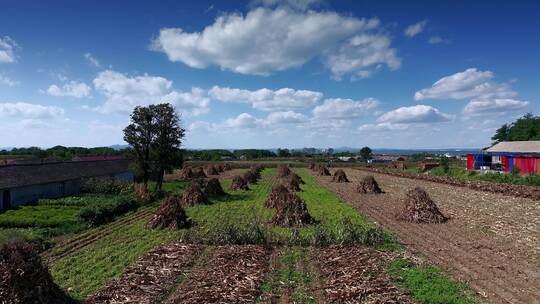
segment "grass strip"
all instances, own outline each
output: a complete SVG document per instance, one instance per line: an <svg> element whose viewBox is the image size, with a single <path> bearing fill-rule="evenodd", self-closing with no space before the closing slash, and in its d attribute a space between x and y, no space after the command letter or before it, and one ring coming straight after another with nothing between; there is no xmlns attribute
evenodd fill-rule
<svg viewBox="0 0 540 304"><path fill-rule="evenodd" d="M473 291L469 288L467 284L454 281L447 276L438 268L431 266L421 266L415 265L411 262L403 259L396 259L389 264L388 271L392 279L401 287L409 291L413 299L423 304L474 304L478 303L474 295Z"/></svg>

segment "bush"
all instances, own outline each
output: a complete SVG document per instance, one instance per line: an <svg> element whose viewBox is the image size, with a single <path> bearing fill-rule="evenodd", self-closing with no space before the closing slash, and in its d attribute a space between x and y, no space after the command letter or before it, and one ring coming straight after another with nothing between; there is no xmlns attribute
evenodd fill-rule
<svg viewBox="0 0 540 304"><path fill-rule="evenodd" d="M116 181L109 179L90 178L90 179L83 180L81 187L81 192L86 193L111 194L125 194L133 192L133 184L128 182Z"/></svg>
<svg viewBox="0 0 540 304"><path fill-rule="evenodd" d="M127 212L138 208L138 203L130 197L132 196L125 195L112 198L102 198L101 200L97 199L95 203L88 205L80 210L77 217L82 221L89 224L91 226L97 226L112 221L117 217Z"/></svg>

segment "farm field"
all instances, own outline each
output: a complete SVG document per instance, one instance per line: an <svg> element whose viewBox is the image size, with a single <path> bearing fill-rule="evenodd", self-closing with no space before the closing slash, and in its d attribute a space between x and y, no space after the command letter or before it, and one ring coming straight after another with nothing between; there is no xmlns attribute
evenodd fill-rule
<svg viewBox="0 0 540 304"><path fill-rule="evenodd" d="M331 177L316 177L324 186L335 192L359 211L388 229L395 232L401 242L414 253L424 257L428 260L453 274L453 276L467 282L482 296L491 303L535 303L540 297L540 233L540 210L536 201L528 199L511 197L419 180L404 178L352 169L344 169L351 182L339 184L331 182ZM397 221L394 216L401 206L400 202L406 191L416 186L424 187L443 213L451 218L448 222L441 224L414 224ZM370 195L355 193L353 183L368 175L373 175L385 193L378 195Z"/></svg>
<svg viewBox="0 0 540 304"><path fill-rule="evenodd" d="M230 177L244 170L234 170L221 175L221 183L227 193L205 205L196 205L185 210L195 224L192 228L177 230L152 230L144 227L158 204L144 207L113 222L75 235L42 255L49 263L55 281L77 299L87 299L87 303L195 303L206 302L239 303L307 303L353 302L363 299L376 303L443 303L436 299L445 299L445 303L476 303L466 286L448 279L442 272L427 265L414 263L393 236L380 228L325 188L305 169L295 170L305 182L299 195L303 198L315 223L302 228L283 228L268 224L274 212L263 205L276 179L276 169L265 169L260 180L245 191L229 191ZM175 186L175 180L164 185L180 194L183 188Z"/></svg>

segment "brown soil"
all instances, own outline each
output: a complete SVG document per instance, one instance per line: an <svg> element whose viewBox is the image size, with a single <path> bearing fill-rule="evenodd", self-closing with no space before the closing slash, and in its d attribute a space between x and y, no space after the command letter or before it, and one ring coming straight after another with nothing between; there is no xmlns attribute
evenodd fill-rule
<svg viewBox="0 0 540 304"><path fill-rule="evenodd" d="M2 245L0 249L0 303L13 304L50 303L54 304L67 303L76 303L70 299L62 289L54 283L52 278L47 268L43 263L36 249L33 245L22 242L13 242Z"/></svg>
<svg viewBox="0 0 540 304"><path fill-rule="evenodd" d="M383 192L375 179L372 175L371 175L364 177L360 183L356 185L356 191L359 193L363 193L367 194L368 193L372 193L379 194Z"/></svg>
<svg viewBox="0 0 540 304"><path fill-rule="evenodd" d="M474 180L463 180L456 178L445 176L435 176L423 174L416 174L408 172L403 172L392 170L368 167L360 167L356 170L366 171L413 179L433 182L445 184L459 187L463 187L475 190L495 193L513 197L529 198L535 200L540 200L540 187L521 185Z"/></svg>
<svg viewBox="0 0 540 304"><path fill-rule="evenodd" d="M427 192L422 187L417 187L408 191L404 200L404 205L402 211L395 215L397 219L417 223L442 223L448 220L439 210L437 206L429 196Z"/></svg>
<svg viewBox="0 0 540 304"><path fill-rule="evenodd" d="M202 250L202 248L196 245L184 245L176 243L162 246L144 254L139 260L125 270L121 277L111 282L104 288L88 299L84 303L132 303L149 304L158 303L174 286L179 277L187 274Z"/></svg>
<svg viewBox="0 0 540 304"><path fill-rule="evenodd" d="M300 197L293 193L289 193L288 195L284 196L285 200L276 204L274 216L272 218L270 222L272 224L284 227L299 227L311 224L314 220L308 212L307 207L305 203Z"/></svg>
<svg viewBox="0 0 540 304"><path fill-rule="evenodd" d="M291 173L291 172L290 168L286 165L279 165L278 168L277 176L278 178L282 178L290 175Z"/></svg>
<svg viewBox="0 0 540 304"><path fill-rule="evenodd" d="M386 193L375 196L367 196L354 192L351 184L332 183L328 178L318 177L319 181L365 215L396 234L399 238L413 253L426 256L430 261L448 271L456 278L467 282L481 296L491 303L536 303L540 296L540 248L540 203L529 199L516 198L419 180L397 177L352 169L345 169L346 173L354 179L359 179L367 175L374 175ZM407 191L417 186L425 188L443 213L453 219L443 224L426 224L420 225L397 220L392 215L398 212L401 206L399 203Z"/></svg>
<svg viewBox="0 0 540 304"><path fill-rule="evenodd" d="M221 196L226 194L221 185L221 184L217 178L211 178L205 182L204 189L204 193L209 197L216 197Z"/></svg>
<svg viewBox="0 0 540 304"><path fill-rule="evenodd" d="M317 257L317 263L322 281L322 286L325 298L325 303L391 303L400 304L413 303L406 293L391 283L384 270L384 260L379 252L362 247L350 247L332 246L319 249Z"/></svg>
<svg viewBox="0 0 540 304"><path fill-rule="evenodd" d="M321 165L318 170L318 175L321 176L331 176L331 174L327 167L322 165Z"/></svg>
<svg viewBox="0 0 540 304"><path fill-rule="evenodd" d="M255 303L257 298L260 294L260 285L262 282L269 263L270 250L262 246L254 245L235 245L231 246L218 246L207 263L194 268L187 278L169 298L164 303L171 303Z"/></svg>
<svg viewBox="0 0 540 304"><path fill-rule="evenodd" d="M192 206L200 204L204 204L208 203L208 198L197 184L194 184L189 187L182 193L181 200L181 206L186 207Z"/></svg>
<svg viewBox="0 0 540 304"><path fill-rule="evenodd" d="M187 228L191 226L191 220L187 216L184 210L181 205L183 201L177 196L168 196L163 202L150 220L146 225L147 228L154 229L178 229Z"/></svg>
<svg viewBox="0 0 540 304"><path fill-rule="evenodd" d="M242 176L234 176L231 184L230 189L234 191L239 190L249 190L248 183Z"/></svg>
<svg viewBox="0 0 540 304"><path fill-rule="evenodd" d="M349 182L349 181L345 173L342 169L337 169L339 170L336 170L333 176L332 180L333 182L344 183Z"/></svg>
<svg viewBox="0 0 540 304"><path fill-rule="evenodd" d="M213 165L208 165L206 169L206 174L207 176L214 175L219 175L218 169Z"/></svg>
<svg viewBox="0 0 540 304"><path fill-rule="evenodd" d="M275 208L286 200L288 195L290 194L286 187L281 184L276 184L278 185L273 186L271 191L266 201L265 202L265 207L270 208Z"/></svg>

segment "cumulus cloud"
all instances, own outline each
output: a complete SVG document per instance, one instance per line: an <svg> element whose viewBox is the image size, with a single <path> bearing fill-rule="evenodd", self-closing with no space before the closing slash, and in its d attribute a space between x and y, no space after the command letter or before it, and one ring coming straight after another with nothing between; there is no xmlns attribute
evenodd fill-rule
<svg viewBox="0 0 540 304"><path fill-rule="evenodd" d="M481 71L475 68L466 69L468 70L444 77L434 83L430 88L426 88L416 92L414 96L415 100L436 99L453 99L484 98L509 98L518 95L511 88L509 84L503 83L501 84L491 81L495 76L493 72L489 71Z"/></svg>
<svg viewBox="0 0 540 304"><path fill-rule="evenodd" d="M428 123L447 122L452 120L454 116L447 114L443 113L437 109L433 107L426 105L414 105L416 106L405 107L401 107L383 114L377 120L377 122L382 123L402 124L421 123Z"/></svg>
<svg viewBox="0 0 540 304"><path fill-rule="evenodd" d="M436 82L429 88L423 89L415 93L414 100L437 99L448 99L463 100L468 99L469 101L462 112L466 115L499 114L524 108L529 104L527 101L522 101L514 99L518 94L511 87L509 83L498 83L492 80L496 75L490 71L481 71L475 68L470 68L465 71L453 74L442 78Z"/></svg>
<svg viewBox="0 0 540 304"><path fill-rule="evenodd" d="M315 107L313 111L313 115L318 118L340 119L344 119L355 118L360 116L365 115L371 110L377 107L379 103L378 99L371 98L367 98L363 100L355 101L351 99L344 99L337 98L333 99L326 99L322 105Z"/></svg>
<svg viewBox="0 0 540 304"><path fill-rule="evenodd" d="M429 38L428 42L431 44L436 44L449 43L450 41L439 36L433 36Z"/></svg>
<svg viewBox="0 0 540 304"><path fill-rule="evenodd" d="M302 90L296 90L289 88L283 88L276 90L271 90L265 88L253 91L241 89L215 86L209 90L209 96L217 100L224 102L234 102L251 104L253 108L264 111L269 111L286 110L304 108L314 106L322 99L323 95L322 93L314 91Z"/></svg>
<svg viewBox="0 0 540 304"><path fill-rule="evenodd" d="M0 104L0 117L6 117L28 119L51 119L58 118L64 115L64 109L54 106L47 106L22 102L5 102Z"/></svg>
<svg viewBox="0 0 540 304"><path fill-rule="evenodd" d="M5 37L0 37L0 63L12 63L16 62L17 57L16 55L16 51L20 48L18 44L12 39L8 36L3 36Z"/></svg>
<svg viewBox="0 0 540 304"><path fill-rule="evenodd" d="M165 53L171 61L183 63L193 68L205 68L209 66L215 66L241 74L264 75L300 66L315 58L320 58L336 77L341 77L344 73L366 75L365 70L385 65L392 69L398 68L400 61L394 49L390 48L390 38L379 31L379 19L362 19L340 15L334 12L301 11L281 6L274 9L260 7L249 11L245 16L237 13L224 14L218 17L213 24L207 26L200 32L187 32L180 28L163 28L152 44L153 49Z"/></svg>
<svg viewBox="0 0 540 304"><path fill-rule="evenodd" d="M410 125L408 124L403 124L383 123L379 123L375 124L365 124L361 125L358 127L358 131L399 131L406 130L408 129Z"/></svg>
<svg viewBox="0 0 540 304"><path fill-rule="evenodd" d="M71 81L61 86L52 85L47 89L47 93L52 96L63 97L69 97L80 98L87 97L91 94L91 89L89 86L82 82Z"/></svg>
<svg viewBox="0 0 540 304"><path fill-rule="evenodd" d="M86 53L83 55L87 62L92 66L99 68L101 68L101 64L100 64L99 60L90 53Z"/></svg>
<svg viewBox="0 0 540 304"><path fill-rule="evenodd" d="M178 111L184 115L195 116L209 112L209 99L205 91L199 88L194 88L189 92L178 91L173 89L172 81L162 77L145 75L134 77L110 70L100 72L93 82L96 90L106 96L107 99L104 104L98 107L97 110L107 113L115 112L128 113L136 106L147 106L147 105L167 102L175 105Z"/></svg>
<svg viewBox="0 0 540 304"><path fill-rule="evenodd" d="M408 37L413 37L423 32L427 24L427 21L425 20L418 22L407 27L404 32L404 35Z"/></svg>
<svg viewBox="0 0 540 304"><path fill-rule="evenodd" d="M9 77L4 75L5 74L0 74L0 84L2 84L11 87L21 84L17 81L13 80Z"/></svg>
<svg viewBox="0 0 540 304"><path fill-rule="evenodd" d="M303 114L292 111L282 111L280 112L276 112L270 113L267 117L264 122L267 125L290 124L294 124L306 122L308 118L304 115Z"/></svg>
<svg viewBox="0 0 540 304"><path fill-rule="evenodd" d="M501 114L509 112L521 110L527 107L529 103L528 101L523 101L512 99L500 99L486 100L474 99L467 104L463 110L463 113L468 116L476 116L488 114Z"/></svg>

